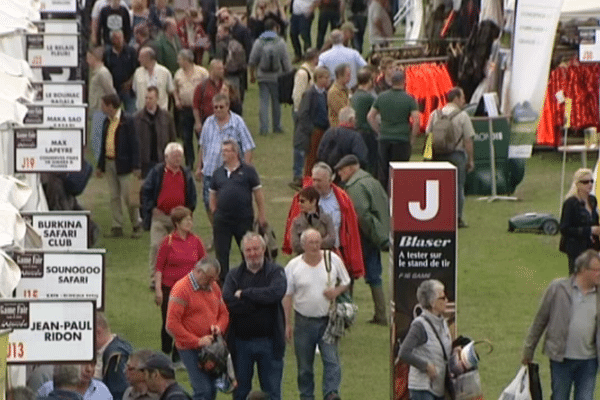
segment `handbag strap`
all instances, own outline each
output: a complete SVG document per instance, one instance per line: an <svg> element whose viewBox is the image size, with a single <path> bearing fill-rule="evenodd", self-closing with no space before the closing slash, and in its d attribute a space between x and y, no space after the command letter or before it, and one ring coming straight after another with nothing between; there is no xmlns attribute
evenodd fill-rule
<svg viewBox="0 0 600 400"><path fill-rule="evenodd" d="M329 250L323 250L323 255L325 268L327 273L327 285L328 287L331 283L331 272L332 268L331 263L331 251Z"/></svg>
<svg viewBox="0 0 600 400"><path fill-rule="evenodd" d="M431 327L440 344L442 349L443 355L445 361L448 361L448 358L445 349L444 345L438 333L433 324L427 317L423 316L423 318Z"/></svg>

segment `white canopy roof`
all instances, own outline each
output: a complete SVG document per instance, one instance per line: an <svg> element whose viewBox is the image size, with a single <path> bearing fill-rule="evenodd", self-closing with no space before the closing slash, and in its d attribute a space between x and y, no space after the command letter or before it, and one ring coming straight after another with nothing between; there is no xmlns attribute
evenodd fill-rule
<svg viewBox="0 0 600 400"><path fill-rule="evenodd" d="M564 0L563 5L561 11L561 19L568 19L575 18L579 19L596 18L600 18L600 1L596 0Z"/></svg>

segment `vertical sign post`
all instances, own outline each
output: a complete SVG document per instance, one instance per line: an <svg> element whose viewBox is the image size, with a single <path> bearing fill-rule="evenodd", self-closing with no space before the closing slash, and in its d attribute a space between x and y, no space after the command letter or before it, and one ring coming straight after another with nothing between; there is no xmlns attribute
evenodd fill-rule
<svg viewBox="0 0 600 400"><path fill-rule="evenodd" d="M448 162L392 162L390 168L391 240L393 244L390 255L392 295L391 299L393 316L391 336L392 386L392 400L408 399L408 366L397 358L400 345L407 333L411 322L422 311L416 300L416 290L423 281L429 279L437 279L443 283L449 300L447 314L448 322L451 332L455 337L456 263L457 244L456 239L457 220L456 211L457 200L456 181L456 168Z"/></svg>

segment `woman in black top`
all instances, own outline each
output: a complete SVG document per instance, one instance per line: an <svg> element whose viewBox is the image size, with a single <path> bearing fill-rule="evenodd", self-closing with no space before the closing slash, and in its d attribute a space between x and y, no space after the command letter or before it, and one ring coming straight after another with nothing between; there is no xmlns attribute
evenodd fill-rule
<svg viewBox="0 0 600 400"><path fill-rule="evenodd" d="M560 250L568 255L569 274L572 274L575 260L581 253L588 249L592 248L598 250L600 249L600 242L599 237L600 233L599 218L597 206L597 199L591 192L593 186L592 171L586 168L581 168L575 172L571 188L567 194L562 209L560 226L561 236Z"/></svg>

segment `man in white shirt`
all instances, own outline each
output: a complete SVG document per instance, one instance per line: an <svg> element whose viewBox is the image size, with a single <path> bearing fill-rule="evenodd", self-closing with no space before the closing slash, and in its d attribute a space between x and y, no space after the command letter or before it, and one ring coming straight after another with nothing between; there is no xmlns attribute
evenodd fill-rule
<svg viewBox="0 0 600 400"><path fill-rule="evenodd" d="M138 59L141 66L136 69L133 78L133 86L132 88L136 95L136 110L144 109L146 92L148 87L153 86L157 87L158 91L158 104L161 109L168 110L169 95L173 93L175 88L171 72L165 67L157 63L155 51L149 47L143 47L140 51Z"/></svg>
<svg viewBox="0 0 600 400"><path fill-rule="evenodd" d="M326 343L323 339L323 334L328 323L328 312L331 302L348 289L350 284L350 279L342 260L334 253L325 254L320 248L322 239L319 232L311 228L301 234L301 244L305 252L291 260L286 266L287 290L283 300L286 322L286 337L288 341L292 339L292 306L295 312L294 320L295 324L293 334L298 373L298 387L301 399L314 399L314 376L313 369L315 350L318 344L323 364L323 399L328 400L340 400L339 391L341 380L341 367L336 343ZM330 260L328 269L325 262L325 256Z"/></svg>
<svg viewBox="0 0 600 400"><path fill-rule="evenodd" d="M347 86L349 89L355 86L357 82L357 71L361 68L367 65L367 63L361 55L354 49L343 46L344 35L341 30L335 29L331 34L332 48L322 53L319 57L318 66L325 66L330 72L332 79L335 79L335 70L338 65L346 63L350 66L351 74L350 81Z"/></svg>
<svg viewBox="0 0 600 400"><path fill-rule="evenodd" d="M114 398L105 384L99 380L93 379L94 369L94 363L88 363L77 366L80 371L80 380L70 389L82 395L84 400L111 400ZM47 382L39 388L37 394L39 398L47 396L54 390L54 381L58 375L61 375L61 366L55 366L54 380L53 380ZM60 381L57 385L57 389L65 389Z"/></svg>

